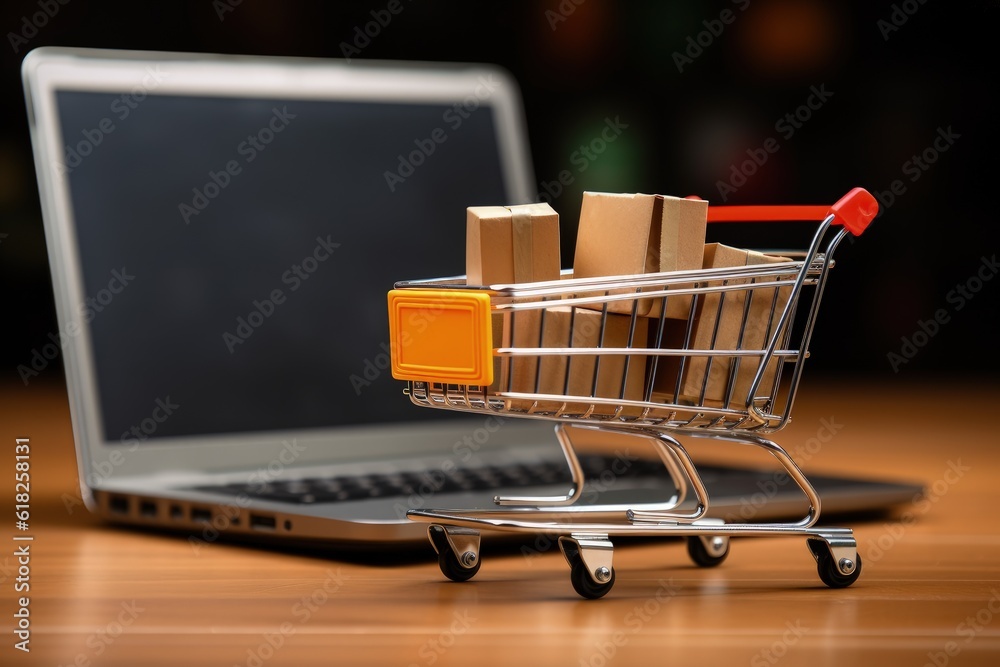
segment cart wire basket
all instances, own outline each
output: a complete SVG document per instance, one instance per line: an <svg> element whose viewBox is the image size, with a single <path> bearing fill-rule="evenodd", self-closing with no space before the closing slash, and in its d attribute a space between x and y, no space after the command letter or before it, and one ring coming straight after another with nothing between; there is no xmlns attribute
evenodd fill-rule
<svg viewBox="0 0 1000 667"><path fill-rule="evenodd" d="M731 536L803 536L816 563L820 579L833 589L852 585L863 569L852 529L816 527L822 500L791 456L768 436L788 423L835 250L846 235L860 236L879 210L875 198L862 188L854 188L832 206L708 206L708 222L821 221L807 250L757 256L759 261L743 266L622 276L574 279L569 271L556 281L483 286L467 285L464 277L397 283L388 296L393 377L407 382L405 392L417 406L551 421L573 480L566 494L552 497L496 496L494 508L473 510L410 509L408 519L425 523L443 574L456 582L469 580L479 571L481 532L521 532L555 536L571 570L571 584L583 598L602 598L615 584L612 536L685 537L689 555L699 566L717 566L727 557ZM735 522L707 516L712 502L692 457L678 439L683 436L752 445L769 453L801 490L809 505L806 515L795 521ZM649 441L675 486L674 494L661 502L627 507L579 504L586 482L568 427L629 434Z"/></svg>

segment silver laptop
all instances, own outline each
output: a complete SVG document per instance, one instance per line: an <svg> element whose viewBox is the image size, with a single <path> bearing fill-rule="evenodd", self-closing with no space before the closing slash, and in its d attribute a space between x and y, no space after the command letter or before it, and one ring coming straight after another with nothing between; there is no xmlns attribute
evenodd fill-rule
<svg viewBox="0 0 1000 667"><path fill-rule="evenodd" d="M534 421L462 415L413 407L389 372L386 292L396 280L463 274L465 207L537 200L517 84L506 72L492 66L370 62L42 48L26 56L23 71L83 497L89 509L114 522L185 531L197 545L223 539L372 546L425 544L424 526L405 519L406 510L419 507L488 507L499 490L535 495L564 493L570 477L549 425ZM649 502L671 493L666 472L636 443L598 438L582 464L596 480L608 466L627 471L589 495L588 502ZM774 487L771 473L717 468L704 471L717 510L738 512L759 489L769 489L767 506L755 506L756 518L803 510L799 491ZM874 509L910 500L918 487L866 481L814 478L828 511Z"/></svg>

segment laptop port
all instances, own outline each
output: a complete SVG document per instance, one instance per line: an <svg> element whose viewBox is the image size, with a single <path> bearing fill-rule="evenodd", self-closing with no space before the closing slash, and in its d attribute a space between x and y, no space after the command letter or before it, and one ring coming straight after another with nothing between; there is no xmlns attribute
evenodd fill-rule
<svg viewBox="0 0 1000 667"><path fill-rule="evenodd" d="M191 520L200 523L209 523L212 518L211 510L205 508L191 507Z"/></svg>
<svg viewBox="0 0 1000 667"><path fill-rule="evenodd" d="M156 502L150 501L142 501L140 504L140 516L147 518L155 518L158 514Z"/></svg>
<svg viewBox="0 0 1000 667"><path fill-rule="evenodd" d="M275 518L271 516L267 516L251 514L249 519L251 528L257 530L272 531L276 529L277 522Z"/></svg>
<svg viewBox="0 0 1000 667"><path fill-rule="evenodd" d="M118 496L111 496L109 503L109 508L112 513L127 515L129 512L130 505L128 497Z"/></svg>

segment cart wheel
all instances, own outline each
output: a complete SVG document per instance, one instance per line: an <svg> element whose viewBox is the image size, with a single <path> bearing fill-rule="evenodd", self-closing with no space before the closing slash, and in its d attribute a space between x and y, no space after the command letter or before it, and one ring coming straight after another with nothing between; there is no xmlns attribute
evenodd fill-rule
<svg viewBox="0 0 1000 667"><path fill-rule="evenodd" d="M850 574L846 575L842 574L837 567L833 557L828 549L819 549L817 552L817 567L819 576L823 583L832 588L845 588L851 586L859 577L862 570L862 562L861 555L857 553L854 570Z"/></svg>
<svg viewBox="0 0 1000 667"><path fill-rule="evenodd" d="M441 572L449 579L456 582L463 582L472 579L479 571L481 564L481 560L477 557L474 564L470 567L465 566L460 563L458 557L452 549L448 548L441 551L438 557L438 561Z"/></svg>
<svg viewBox="0 0 1000 667"><path fill-rule="evenodd" d="M715 536L710 537L716 547L715 553L711 553L699 536L689 536L687 539L687 547L688 553L693 562L702 568L715 567L721 564L727 557L729 553L729 537Z"/></svg>
<svg viewBox="0 0 1000 667"><path fill-rule="evenodd" d="M610 568L610 575L607 581L603 583L598 583L594 581L583 562L581 561L572 566L571 571L571 581L574 588L579 595L588 599L598 599L609 593L615 582L615 572L614 567Z"/></svg>

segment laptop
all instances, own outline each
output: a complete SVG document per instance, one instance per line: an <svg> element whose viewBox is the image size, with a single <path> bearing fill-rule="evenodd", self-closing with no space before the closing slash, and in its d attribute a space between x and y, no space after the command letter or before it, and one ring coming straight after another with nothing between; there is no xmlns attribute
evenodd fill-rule
<svg viewBox="0 0 1000 667"><path fill-rule="evenodd" d="M78 49L45 47L30 52L22 67L83 497L89 509L115 524L181 531L197 545L228 538L265 544L412 550L426 543L426 526L406 519L409 508L489 507L499 491L531 496L565 494L570 474L548 422L465 415L413 406L389 372L386 292L396 281L464 274L464 212L469 205L526 203L537 200L518 87L502 68L478 64L371 62ZM593 444L581 461L595 491L583 500L593 503L657 502L673 489L661 464L639 443L586 431ZM802 493L773 483L773 472L716 467L702 470L717 512L738 513L755 493L768 489L767 504L753 507L756 519L804 512ZM828 512L877 509L912 500L918 485L813 477ZM620 473L602 486L601 474L611 468Z"/></svg>

